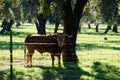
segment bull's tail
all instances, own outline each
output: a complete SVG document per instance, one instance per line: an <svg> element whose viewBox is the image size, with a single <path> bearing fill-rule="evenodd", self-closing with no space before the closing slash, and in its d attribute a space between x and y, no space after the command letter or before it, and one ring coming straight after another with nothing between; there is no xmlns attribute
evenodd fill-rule
<svg viewBox="0 0 120 80"><path fill-rule="evenodd" d="M26 46L24 44L24 60L26 60Z"/></svg>

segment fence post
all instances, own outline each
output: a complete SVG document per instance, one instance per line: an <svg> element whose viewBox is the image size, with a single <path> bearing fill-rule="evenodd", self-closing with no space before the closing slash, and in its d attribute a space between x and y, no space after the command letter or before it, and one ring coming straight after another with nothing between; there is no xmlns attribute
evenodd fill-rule
<svg viewBox="0 0 120 80"><path fill-rule="evenodd" d="M10 30L10 80L14 80L12 79L13 77L13 71L12 73L13 69L13 65L12 52L13 49L12 44L12 30Z"/></svg>

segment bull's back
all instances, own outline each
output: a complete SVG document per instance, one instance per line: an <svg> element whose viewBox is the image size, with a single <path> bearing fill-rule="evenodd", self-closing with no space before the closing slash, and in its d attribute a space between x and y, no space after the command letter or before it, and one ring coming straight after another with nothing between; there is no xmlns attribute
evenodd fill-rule
<svg viewBox="0 0 120 80"><path fill-rule="evenodd" d="M60 49L59 49L57 45L57 41L52 37L51 36L39 35L35 36L37 35L28 35L25 40L25 44L28 50L29 51L34 52L34 50L36 50L41 53L46 52L54 53L59 52Z"/></svg>
<svg viewBox="0 0 120 80"><path fill-rule="evenodd" d="M25 40L25 43L56 43L56 41L53 37L49 36L41 35L28 35Z"/></svg>

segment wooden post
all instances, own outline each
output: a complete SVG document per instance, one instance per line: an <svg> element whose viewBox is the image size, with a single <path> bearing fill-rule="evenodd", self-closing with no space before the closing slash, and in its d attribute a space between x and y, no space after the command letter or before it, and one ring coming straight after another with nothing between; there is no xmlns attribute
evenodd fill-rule
<svg viewBox="0 0 120 80"><path fill-rule="evenodd" d="M13 69L12 71L13 67L13 63L12 54L12 47L13 49L12 44L12 30L10 30L10 80L13 80L13 71L12 73Z"/></svg>

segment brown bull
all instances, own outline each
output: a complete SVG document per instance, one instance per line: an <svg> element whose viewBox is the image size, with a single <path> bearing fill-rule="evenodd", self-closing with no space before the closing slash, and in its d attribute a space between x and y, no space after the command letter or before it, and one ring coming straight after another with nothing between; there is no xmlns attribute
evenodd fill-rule
<svg viewBox="0 0 120 80"><path fill-rule="evenodd" d="M47 52L51 53L52 65L53 67L54 65L54 57L55 55L58 59L58 65L61 66L60 58L63 45L64 45L64 37L66 36L71 37L67 35L62 33L56 33L53 35L46 36L44 35L28 35L25 40L25 48L26 46L25 51L25 55L28 57L26 58L27 60L27 64L33 65L32 64L32 58L34 51L35 50L36 50L41 53ZM28 51L27 52L27 56L26 54L26 47Z"/></svg>

